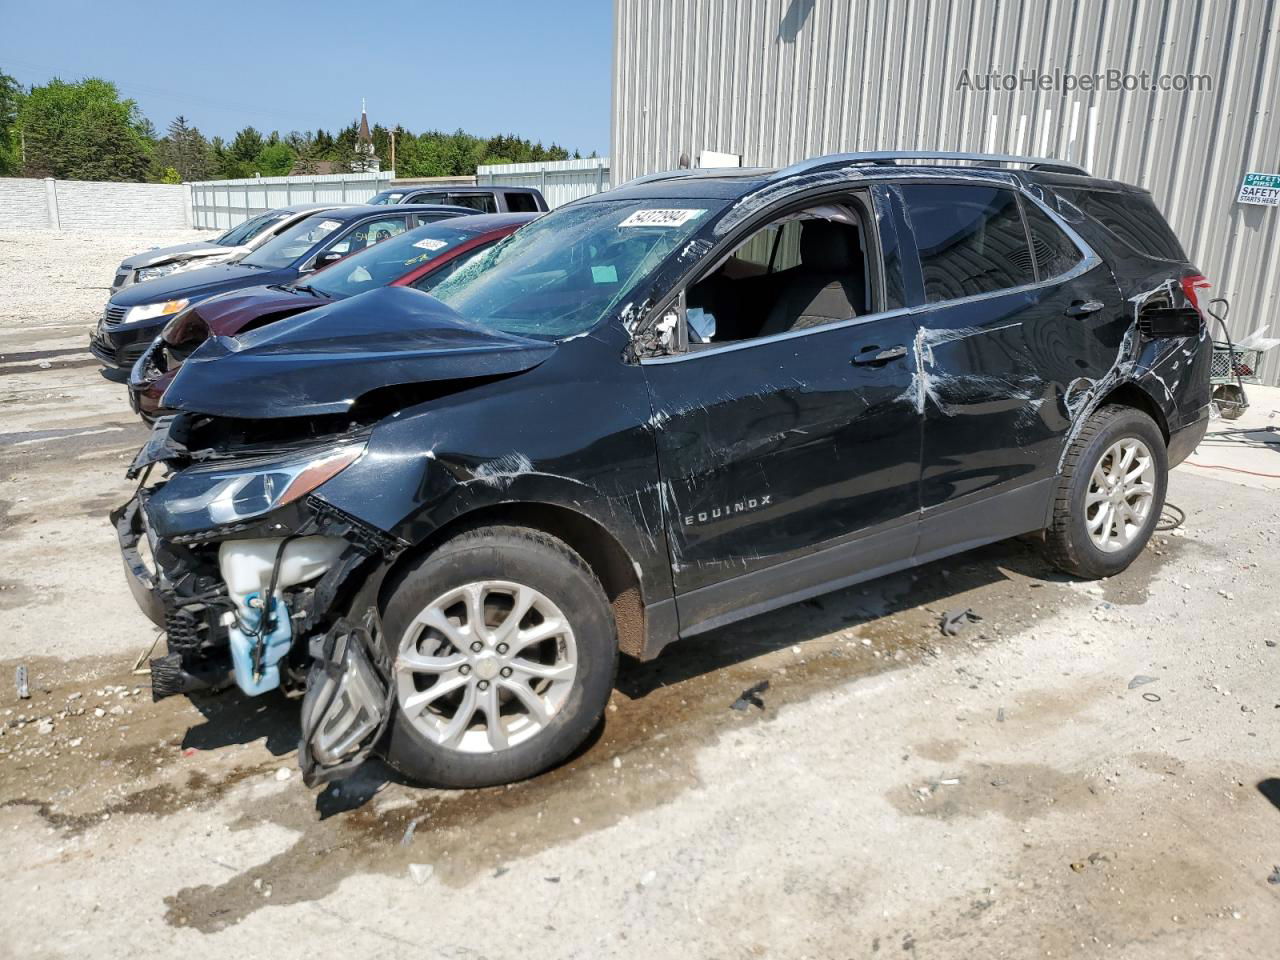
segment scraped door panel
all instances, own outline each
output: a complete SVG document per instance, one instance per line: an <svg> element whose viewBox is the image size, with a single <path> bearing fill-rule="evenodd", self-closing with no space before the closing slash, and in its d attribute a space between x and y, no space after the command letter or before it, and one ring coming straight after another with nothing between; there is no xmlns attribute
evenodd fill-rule
<svg viewBox="0 0 1280 960"><path fill-rule="evenodd" d="M803 586L781 566L889 527L914 525L918 509L920 420L912 399L912 374L904 355L873 364L852 362L870 346L878 352L911 345L916 327L908 317L899 316L811 331L803 335L744 343L732 349L646 364L676 593L686 595L768 567L780 570L776 581L740 599L744 604L765 602L771 589L782 595ZM690 603L681 607L682 628L687 626ZM900 538L909 555L913 531Z"/></svg>

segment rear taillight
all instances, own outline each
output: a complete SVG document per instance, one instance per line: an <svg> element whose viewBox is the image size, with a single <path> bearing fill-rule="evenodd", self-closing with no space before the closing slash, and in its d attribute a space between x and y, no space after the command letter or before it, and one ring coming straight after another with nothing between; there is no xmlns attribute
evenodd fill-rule
<svg viewBox="0 0 1280 960"><path fill-rule="evenodd" d="M1199 303L1198 291L1211 288L1211 284L1204 276L1196 274L1183 277L1181 283L1184 294L1186 298L1203 318L1204 310Z"/></svg>

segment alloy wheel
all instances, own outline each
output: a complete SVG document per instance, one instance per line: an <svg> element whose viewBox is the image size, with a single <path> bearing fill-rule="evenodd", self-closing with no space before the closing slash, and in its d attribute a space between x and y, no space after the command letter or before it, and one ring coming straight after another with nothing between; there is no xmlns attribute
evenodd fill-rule
<svg viewBox="0 0 1280 960"><path fill-rule="evenodd" d="M1138 438L1128 437L1116 441L1106 450L1093 470L1085 499L1085 526L1094 545L1104 552L1113 553L1124 549L1140 535L1148 522L1156 491L1156 469L1155 460L1148 447Z"/></svg>
<svg viewBox="0 0 1280 960"><path fill-rule="evenodd" d="M408 626L401 640L395 666L398 704L406 717L425 737L442 746L465 753L493 753L527 741L546 727L565 704L573 688L578 666L577 649L568 619L548 597L529 586L513 582L488 580L465 584L448 591L427 605Z"/></svg>

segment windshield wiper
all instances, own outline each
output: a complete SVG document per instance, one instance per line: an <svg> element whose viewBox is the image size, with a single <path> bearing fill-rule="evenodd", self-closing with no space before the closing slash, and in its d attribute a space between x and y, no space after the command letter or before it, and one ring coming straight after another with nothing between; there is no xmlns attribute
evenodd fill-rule
<svg viewBox="0 0 1280 960"><path fill-rule="evenodd" d="M328 295L322 292L317 290L311 286L306 284L294 284L289 288L295 291L304 292L317 297L323 297L328 298Z"/></svg>

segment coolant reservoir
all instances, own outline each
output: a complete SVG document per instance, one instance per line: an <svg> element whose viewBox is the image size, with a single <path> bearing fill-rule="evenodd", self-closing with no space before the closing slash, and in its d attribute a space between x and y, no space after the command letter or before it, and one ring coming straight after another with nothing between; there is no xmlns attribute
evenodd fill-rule
<svg viewBox="0 0 1280 960"><path fill-rule="evenodd" d="M247 610L246 598L253 594L263 595L268 588L281 539L224 540L219 547L219 567L231 598L242 614ZM276 597L286 588L320 577L347 547L347 540L333 537L311 536L291 540L284 549L276 585Z"/></svg>

